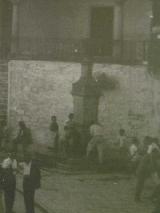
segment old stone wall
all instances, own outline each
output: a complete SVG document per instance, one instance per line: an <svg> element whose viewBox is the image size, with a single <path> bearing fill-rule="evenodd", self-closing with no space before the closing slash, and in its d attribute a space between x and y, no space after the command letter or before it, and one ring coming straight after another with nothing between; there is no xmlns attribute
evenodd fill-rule
<svg viewBox="0 0 160 213"><path fill-rule="evenodd" d="M9 123L15 135L17 129L17 122L22 119L31 127L34 139L36 142L45 143L50 143L51 141L49 128L50 116L54 114L57 115L58 121L62 131L64 121L67 119L67 115L73 110L73 100L71 94L72 83L78 80L80 76L80 64L72 63L38 61L37 61L9 61ZM136 135L141 138L146 135L159 135L160 125L160 90L159 81L154 79L149 75L145 66L129 66L100 64L95 64L93 69L95 78L103 73L118 83L114 89L103 90L99 106L99 120L104 126L106 139L107 138L112 141L116 140L117 134L119 128L125 128L129 136Z"/></svg>
<svg viewBox="0 0 160 213"><path fill-rule="evenodd" d="M7 113L8 99L8 65L7 61L3 60L0 60L0 122L6 121L7 117Z"/></svg>
<svg viewBox="0 0 160 213"><path fill-rule="evenodd" d="M9 100L9 113L10 123L11 127L16 127L18 120L23 119L25 120L27 124L33 128L33 136L35 140L44 143L50 140L50 133L49 128L51 115L57 115L58 121L61 127L65 121L69 113L72 112L73 107L72 100L71 91L72 83L78 79L80 74L80 66L76 64L62 63L53 62L33 61L11 61L9 64L9 81L10 85Z"/></svg>

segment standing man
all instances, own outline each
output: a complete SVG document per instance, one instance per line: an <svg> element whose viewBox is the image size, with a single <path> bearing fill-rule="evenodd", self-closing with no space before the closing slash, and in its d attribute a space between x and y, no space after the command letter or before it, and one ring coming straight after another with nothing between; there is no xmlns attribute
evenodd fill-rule
<svg viewBox="0 0 160 213"><path fill-rule="evenodd" d="M13 207L15 199L16 181L17 163L17 162L16 158L15 153L9 153L7 158L2 162L2 166L3 172L2 181L4 193L5 208L5 212L8 213L13 213Z"/></svg>
<svg viewBox="0 0 160 213"><path fill-rule="evenodd" d="M120 150L123 152L124 149L125 151L127 144L126 133L124 129L120 129L119 132L118 142Z"/></svg>
<svg viewBox="0 0 160 213"><path fill-rule="evenodd" d="M128 143L127 139L126 132L124 129L120 129L119 132L118 139L118 143L119 157L118 166L121 171L125 171L128 170L129 154L129 150Z"/></svg>
<svg viewBox="0 0 160 213"><path fill-rule="evenodd" d="M2 167L0 167L0 212L3 213L4 213L4 209L3 202L2 197L3 199L2 194L3 196L2 192L3 194L2 187L2 178L3 174Z"/></svg>
<svg viewBox="0 0 160 213"><path fill-rule="evenodd" d="M70 113L68 117L68 119L65 123L64 127L66 140L65 142L66 144L66 152L69 157L73 157L77 156L78 153L79 155L78 151L80 151L80 134L77 127L77 124L74 119L74 114L72 113Z"/></svg>
<svg viewBox="0 0 160 213"><path fill-rule="evenodd" d="M20 163L20 167L22 167L23 171L23 185L24 201L26 212L27 213L35 213L34 206L34 198L36 189L40 188L40 178L41 180L40 170L37 164L34 160L32 160L31 156L29 153L25 153L24 160L24 162L22 163Z"/></svg>
<svg viewBox="0 0 160 213"><path fill-rule="evenodd" d="M132 142L129 148L130 161L130 165L131 173L134 174L135 174L137 166L138 166L139 158L139 148L138 150L139 146L139 142L137 138L138 137L134 137L132 140Z"/></svg>
<svg viewBox="0 0 160 213"><path fill-rule="evenodd" d="M138 167L137 168L137 179L136 184L135 197L135 201L138 202L141 200L141 195L143 191L144 187L144 185L146 181L154 172L153 157L153 155L152 150L150 153L150 146L152 143L152 138L148 136L146 136L144 142L144 154L142 158L139 163Z"/></svg>
<svg viewBox="0 0 160 213"><path fill-rule="evenodd" d="M19 121L19 131L18 135L16 139L16 143L19 144L23 145L22 146L23 155L24 153L25 155L25 151L26 153L30 144L31 145L33 143L32 140L31 130L27 127L24 121Z"/></svg>
<svg viewBox="0 0 160 213"><path fill-rule="evenodd" d="M103 131L102 127L99 123L95 122L92 122L92 125L90 127L90 131L91 139L88 144L87 147L87 156L88 158L90 154L94 148L96 148L98 153L98 159L100 164L104 163L103 162L103 154L104 144Z"/></svg>
<svg viewBox="0 0 160 213"><path fill-rule="evenodd" d="M58 153L58 146L59 132L59 126L58 125L56 116L51 116L51 118L50 131L52 132L53 138L53 147L56 154Z"/></svg>
<svg viewBox="0 0 160 213"><path fill-rule="evenodd" d="M155 168L155 173L157 176L156 186L153 193L151 197L152 201L156 202L155 203L155 208L153 212L154 213L159 213L160 211L160 154L159 149L158 151L155 147L152 151L153 155L152 159L154 168Z"/></svg>
<svg viewBox="0 0 160 213"><path fill-rule="evenodd" d="M71 129L75 127L74 114L72 113L71 112L68 116L68 120L66 121L64 126L66 126Z"/></svg>

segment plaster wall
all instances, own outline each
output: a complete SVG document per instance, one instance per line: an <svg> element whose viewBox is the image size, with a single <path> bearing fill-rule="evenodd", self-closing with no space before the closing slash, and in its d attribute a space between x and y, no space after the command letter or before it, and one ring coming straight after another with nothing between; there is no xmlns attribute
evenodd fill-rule
<svg viewBox="0 0 160 213"><path fill-rule="evenodd" d="M73 111L73 101L71 91L72 83L78 80L80 76L80 64L74 63L53 62L39 61L9 61L9 103L8 107L9 119L9 124L15 134L17 130L17 122L22 119L31 127L35 142L40 143L51 143L49 127L50 121L50 116L54 114L57 116L61 131L68 114ZM140 138L142 138L146 135L158 136L160 132L160 90L159 81L153 78L149 75L145 66L129 66L101 64L95 64L93 70L94 76L97 77L100 73L104 73L114 79L118 82L118 87L112 90L103 91L100 101L99 108L99 120L104 126L105 137L114 142L116 139L119 128L125 128L129 136L136 135Z"/></svg>

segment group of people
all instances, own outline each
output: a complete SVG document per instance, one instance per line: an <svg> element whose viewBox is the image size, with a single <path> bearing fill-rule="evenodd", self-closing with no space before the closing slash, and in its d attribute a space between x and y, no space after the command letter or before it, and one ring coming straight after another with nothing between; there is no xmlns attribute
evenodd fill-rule
<svg viewBox="0 0 160 213"><path fill-rule="evenodd" d="M79 131L78 126L74 119L74 114L72 113L71 112L68 116L68 120L64 122L63 133L64 134L60 135L59 130L59 125L58 125L56 116L52 116L51 119L50 129L52 133L53 139L53 143L54 153L56 154L60 153L64 156L62 157L75 157L80 153L78 153L80 150L80 145L81 135Z"/></svg>
<svg viewBox="0 0 160 213"><path fill-rule="evenodd" d="M140 202L142 197L142 195L146 180L148 179L152 180L153 184L156 187L153 187L153 193L149 196L150 200L156 203L156 207L153 213L160 213L160 143L158 138L156 137L145 136L142 142L139 141L137 137L133 137L130 143L128 142L126 134L124 129L119 130L119 137L118 144L117 144L119 148L120 156L126 156L125 160L129 160L125 162L122 162L129 166L128 167L130 172L136 177L135 198L135 202Z"/></svg>
<svg viewBox="0 0 160 213"><path fill-rule="evenodd" d="M158 202L157 203L154 213L160 213L160 144L158 138L154 137L146 136L143 141L139 141L137 137L131 137L133 138L128 137L124 129L120 129L117 141L114 143L112 143L112 149L110 149L113 155L117 152L119 156L117 164L121 164L121 168L125 168L128 172L136 177L135 197L135 201L138 202L141 200L141 196L143 191L144 185L147 179L148 178L152 177L155 182L156 178L156 183L155 190L153 190L153 194L151 195L151 199ZM88 130L90 137L87 144L86 149L86 157L89 158L94 149L97 149L98 159L100 165L104 163L104 151L106 143L104 136L103 126L97 122L92 122ZM74 121L74 116L72 113L69 117L69 119L64 127L65 133L65 137L62 139L65 145L65 149L67 153L74 152L74 147L78 148L77 144L79 141L75 135L77 135L76 123ZM57 125L50 125L52 131L54 126L54 130L58 131ZM55 138L58 144L58 137Z"/></svg>
<svg viewBox="0 0 160 213"><path fill-rule="evenodd" d="M140 159L137 167L136 174L137 180L136 184L135 197L135 201L137 202L141 201L141 198L144 187L146 180L150 178L154 183L155 187L152 194L151 193L150 200L156 203L156 207L153 213L159 213L160 211L160 147L159 140L156 138L152 138L147 136L144 140L144 147L143 154Z"/></svg>
<svg viewBox="0 0 160 213"><path fill-rule="evenodd" d="M69 156L74 154L76 155L81 145L82 141L82 136L83 132L80 132L80 129L74 119L74 114L72 113L68 115L68 120L64 124L64 134L60 135L59 131L59 127L56 116L52 116L51 119L50 129L52 133L53 137L53 147L56 152L64 151L64 155L68 155ZM159 142L157 138L152 138L148 136L145 137L143 142L140 142L137 137L131 137L133 138L128 137L124 129L120 129L118 137L115 142L109 144L114 150L118 152L121 159L128 159L131 165L132 170L135 170L141 157L145 152L147 142L145 141L150 141L151 145L148 146L150 151L153 144L158 150ZM85 149L86 157L89 158L93 150L97 149L98 159L99 163L101 164L105 161L104 157L105 153L104 152L105 148L108 143L104 136L104 128L100 123L96 121L92 121L88 127L87 132L88 130L88 141L86 141L86 145ZM123 163L128 164L127 161Z"/></svg>
<svg viewBox="0 0 160 213"><path fill-rule="evenodd" d="M13 213L14 203L14 202L16 198L16 176L18 172L22 170L23 176L23 188L24 202L26 213L34 213L34 198L35 192L40 186L40 184L41 176L39 167L37 163L32 157L30 153L25 153L24 157L24 161L18 163L15 152L11 152L13 153L9 153L7 157L3 160L1 167L0 174L0 185L1 193L3 193L4 199L4 208L3 212L8 213Z"/></svg>
<svg viewBox="0 0 160 213"><path fill-rule="evenodd" d="M115 152L119 157L117 163L121 165L121 168L127 168L127 170L134 175L136 175L135 200L136 202L140 201L144 186L145 182L149 177L153 177L157 179L157 183L156 188L152 195L152 199L157 200L160 204L160 180L159 182L160 174L160 144L158 138L154 138L147 135L141 143L137 137L133 137L130 141L124 129L120 129L117 141L111 145L110 151L114 157ZM33 204L35 189L40 186L40 172L33 162L33 170L32 167L31 159L27 158L28 155L26 155L29 145L33 143L30 129L26 125L23 121L19 121L19 131L16 138L13 141L13 146L15 154L17 151L18 144L22 144L22 151L25 157L24 172L24 181L23 185L24 193L24 199L27 213L33 213L34 209ZM76 157L81 149L82 143L82 136L83 132L80 132L80 129L75 121L73 112L68 116L68 120L64 123L63 134L64 135L60 135L59 131L59 127L56 116L51 116L51 122L49 128L53 137L53 144L54 152L57 159L60 152L64 156L69 158ZM3 182L2 184L5 198L6 208L6 213L11 213L14 201L15 194L16 176L17 165L16 161L11 154L2 164ZM103 126L99 123L97 121L93 121L88 128L88 143L86 144L85 151L86 158L90 158L91 153L92 155L93 150L97 150L99 164L101 165L105 163L104 152L106 144L106 140L104 136ZM158 209L160 206L158 204L156 208ZM156 209L154 213L159 213ZM8 179L10 176L11 180ZM31 175L31 177L27 176Z"/></svg>

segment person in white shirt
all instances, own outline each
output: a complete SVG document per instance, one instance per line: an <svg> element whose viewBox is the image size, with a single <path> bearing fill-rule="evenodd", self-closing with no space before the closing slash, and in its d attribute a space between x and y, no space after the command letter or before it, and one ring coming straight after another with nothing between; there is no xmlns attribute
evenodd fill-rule
<svg viewBox="0 0 160 213"><path fill-rule="evenodd" d="M124 129L120 129L119 132L118 140L118 144L120 149L125 147L126 145L126 134Z"/></svg>
<svg viewBox="0 0 160 213"><path fill-rule="evenodd" d="M151 142L148 147L147 153L150 154L154 151L152 150L156 150L155 149L160 152L159 142L158 138L151 138Z"/></svg>
<svg viewBox="0 0 160 213"><path fill-rule="evenodd" d="M130 156L133 161L136 159L138 152L138 148L139 142L137 138L135 136L132 140L132 142L129 148L129 150Z"/></svg>
<svg viewBox="0 0 160 213"><path fill-rule="evenodd" d="M133 173L137 172L136 171L136 167L137 168L140 156L139 155L139 142L137 138L138 137L133 137L132 142L129 148L130 161L131 171Z"/></svg>
<svg viewBox="0 0 160 213"><path fill-rule="evenodd" d="M87 154L86 152L87 158L88 158L90 154L93 150L95 148L97 149L98 155L98 159L100 164L104 163L103 162L103 156L104 144L103 129L101 125L95 122L94 121L90 127L90 131L91 139L88 144L87 147Z"/></svg>
<svg viewBox="0 0 160 213"><path fill-rule="evenodd" d="M16 178L17 166L17 162L16 158L15 153L9 153L7 158L3 160L2 164L3 174L3 179L2 181L4 193L5 207L5 209L6 213L11 213L14 211L12 211L13 209L15 197L16 183Z"/></svg>
<svg viewBox="0 0 160 213"><path fill-rule="evenodd" d="M130 147L129 149L131 158L135 156L137 154L138 148L134 142L133 142Z"/></svg>
<svg viewBox="0 0 160 213"><path fill-rule="evenodd" d="M11 168L13 169L13 173L16 174L17 170L17 159L16 161L15 156L12 152L12 154L9 153L7 158L3 160L2 164L2 168L5 169L12 167Z"/></svg>

